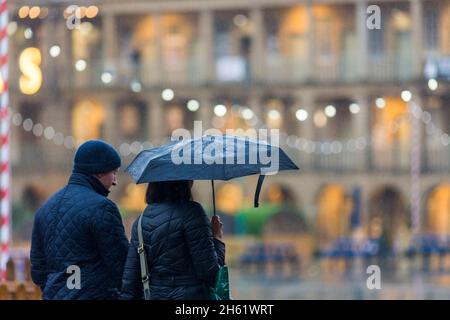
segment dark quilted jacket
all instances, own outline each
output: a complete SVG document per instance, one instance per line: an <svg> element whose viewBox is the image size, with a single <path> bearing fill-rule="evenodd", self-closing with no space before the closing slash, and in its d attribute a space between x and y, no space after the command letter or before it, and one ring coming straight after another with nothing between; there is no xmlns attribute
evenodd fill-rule
<svg viewBox="0 0 450 320"><path fill-rule="evenodd" d="M35 218L32 237L31 258L31 266L32 280L43 290L43 299L112 299L117 297L121 282L128 246L128 241L126 237L120 214L115 204L106 197L109 191L94 177L74 172L70 178L68 185L52 196L37 212ZM80 280L80 288L69 289L66 282L73 283L73 271L68 273L68 268L72 265L79 266L81 275Z"/></svg>
<svg viewBox="0 0 450 320"><path fill-rule="evenodd" d="M209 219L200 204L192 201L187 201L178 204L174 203L157 203L149 205L145 210L142 221L143 235L147 257L147 261L150 274L150 283L151 299L207 299L204 289L204 284L211 284L214 280L219 269L225 262L225 246L223 242L213 238ZM137 219L132 228L132 236L123 278L121 299L143 299L143 289L141 278L139 257L137 251L138 244Z"/></svg>

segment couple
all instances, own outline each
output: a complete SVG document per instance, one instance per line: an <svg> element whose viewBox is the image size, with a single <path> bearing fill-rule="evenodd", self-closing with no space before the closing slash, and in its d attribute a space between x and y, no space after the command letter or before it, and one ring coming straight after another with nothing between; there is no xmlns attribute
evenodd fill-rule
<svg viewBox="0 0 450 320"><path fill-rule="evenodd" d="M73 172L67 185L55 194L37 211L34 222L30 255L32 279L42 289L43 299L143 299L143 287L139 262L137 221L133 224L131 242L127 240L118 207L107 197L111 187L117 185L117 173L121 163L120 156L112 146L100 140L90 140L81 145L75 155ZM224 265L225 255L225 245L221 240L223 232L221 220L214 216L210 223L201 205L192 200L191 189L193 181L150 182L146 194L147 206L143 213L142 226L148 268L150 275L150 289L152 299L208 299L204 285L212 284L220 267Z"/></svg>

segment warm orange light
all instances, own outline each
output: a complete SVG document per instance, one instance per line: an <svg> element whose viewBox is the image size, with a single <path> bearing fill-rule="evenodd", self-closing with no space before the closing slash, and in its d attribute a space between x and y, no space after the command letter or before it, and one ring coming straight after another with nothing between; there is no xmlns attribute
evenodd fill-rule
<svg viewBox="0 0 450 320"><path fill-rule="evenodd" d="M236 214L243 205L243 192L242 188L238 185L234 183L226 183L219 188L217 194L217 209L222 212L229 214Z"/></svg>
<svg viewBox="0 0 450 320"><path fill-rule="evenodd" d="M63 13L64 18L67 19L68 19L71 14L69 11L69 8L66 8Z"/></svg>
<svg viewBox="0 0 450 320"><path fill-rule="evenodd" d="M44 7L43 9L42 7L40 13L39 18L41 19L45 19L48 15L48 8Z"/></svg>
<svg viewBox="0 0 450 320"><path fill-rule="evenodd" d="M0 94L2 94L4 92L5 88L3 79L1 73L0 76Z"/></svg>
<svg viewBox="0 0 450 320"><path fill-rule="evenodd" d="M76 141L84 141L94 139L98 139L101 134L101 129L106 117L106 111L104 106L99 102L95 100L83 100L76 102L72 112L72 134Z"/></svg>
<svg viewBox="0 0 450 320"><path fill-rule="evenodd" d="M350 209L347 203L345 191L343 187L337 184L329 184L321 190L318 200L318 214L317 221L321 236L324 243L331 242L338 238L347 235L349 224Z"/></svg>
<svg viewBox="0 0 450 320"><path fill-rule="evenodd" d="M427 222L428 232L432 234L445 235L450 234L450 214L449 210L450 206L450 184L442 184L435 188L430 194L427 200Z"/></svg>
<svg viewBox="0 0 450 320"><path fill-rule="evenodd" d="M39 91L41 87L42 83L42 72L40 68L40 65L42 61L42 56L40 51L38 48L30 47L23 50L19 58L19 67L22 74L19 80L19 85L21 92L28 95L32 95Z"/></svg>
<svg viewBox="0 0 450 320"><path fill-rule="evenodd" d="M146 205L145 200L146 190L147 186L145 184L137 185L131 182L126 188L124 197L121 199L120 204L122 207L129 211L136 212L141 212L145 209Z"/></svg>
<svg viewBox="0 0 450 320"><path fill-rule="evenodd" d="M86 15L86 7L82 6L78 8L75 12L76 17L79 19L81 19L85 17Z"/></svg>
<svg viewBox="0 0 450 320"><path fill-rule="evenodd" d="M40 13L40 8L36 6L32 7L29 11L29 17L32 19L34 19L38 17Z"/></svg>
<svg viewBox="0 0 450 320"><path fill-rule="evenodd" d="M94 6L89 6L86 10L86 12L85 13L87 18L93 18L97 16L99 10L98 7Z"/></svg>
<svg viewBox="0 0 450 320"><path fill-rule="evenodd" d="M30 10L28 6L24 6L20 8L18 12L19 17L23 19L27 17L29 13Z"/></svg>

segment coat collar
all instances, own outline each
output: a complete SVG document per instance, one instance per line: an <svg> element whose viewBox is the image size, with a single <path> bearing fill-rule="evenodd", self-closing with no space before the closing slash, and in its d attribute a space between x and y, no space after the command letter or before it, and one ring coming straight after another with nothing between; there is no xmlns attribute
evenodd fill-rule
<svg viewBox="0 0 450 320"><path fill-rule="evenodd" d="M72 174L69 179L69 184L74 184L81 185L87 187L91 189L97 193L106 197L107 197L110 191L104 187L102 183L96 178L93 176L85 174L79 173L72 173Z"/></svg>

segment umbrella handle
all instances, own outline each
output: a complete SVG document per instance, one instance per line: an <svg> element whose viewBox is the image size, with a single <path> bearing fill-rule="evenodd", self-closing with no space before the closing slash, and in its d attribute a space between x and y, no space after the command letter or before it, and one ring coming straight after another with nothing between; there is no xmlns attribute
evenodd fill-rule
<svg viewBox="0 0 450 320"><path fill-rule="evenodd" d="M215 198L215 191L214 184L214 180L211 180L212 190L213 207L213 216L216 216Z"/></svg>
<svg viewBox="0 0 450 320"><path fill-rule="evenodd" d="M262 186L265 176L266 175L260 175L258 179L257 185L255 193L254 202L254 206L255 208L259 207L259 197Z"/></svg>

